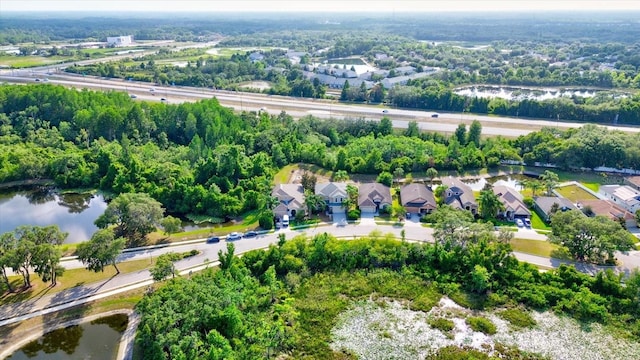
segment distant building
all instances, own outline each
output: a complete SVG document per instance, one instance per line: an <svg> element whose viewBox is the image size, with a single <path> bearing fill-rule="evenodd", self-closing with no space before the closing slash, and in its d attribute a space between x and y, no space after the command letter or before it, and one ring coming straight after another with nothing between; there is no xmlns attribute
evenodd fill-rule
<svg viewBox="0 0 640 360"><path fill-rule="evenodd" d="M107 44L111 46L127 46L132 44L133 42L133 36L131 35L126 35L128 36L107 37Z"/></svg>
<svg viewBox="0 0 640 360"><path fill-rule="evenodd" d="M603 195L608 199L629 212L634 213L638 210L640 210L640 191L637 190L629 186L605 185L601 186L599 192Z"/></svg>

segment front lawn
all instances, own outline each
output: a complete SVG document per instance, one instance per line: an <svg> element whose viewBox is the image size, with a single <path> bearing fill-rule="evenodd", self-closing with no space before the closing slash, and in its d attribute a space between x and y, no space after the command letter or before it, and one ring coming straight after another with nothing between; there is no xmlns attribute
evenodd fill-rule
<svg viewBox="0 0 640 360"><path fill-rule="evenodd" d="M553 253L560 249L560 247L547 241L524 239L519 238L515 238L510 241L511 246L514 251L536 255L546 257L552 257Z"/></svg>
<svg viewBox="0 0 640 360"><path fill-rule="evenodd" d="M547 224L544 221L537 213L536 211L531 211L531 218L530 216L531 224L533 229L544 230L551 230L551 227Z"/></svg>

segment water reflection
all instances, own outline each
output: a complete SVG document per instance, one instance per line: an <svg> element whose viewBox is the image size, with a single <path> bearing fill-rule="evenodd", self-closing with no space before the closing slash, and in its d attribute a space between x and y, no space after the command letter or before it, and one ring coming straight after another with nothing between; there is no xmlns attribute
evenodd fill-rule
<svg viewBox="0 0 640 360"><path fill-rule="evenodd" d="M89 194L65 194L59 195L51 188L40 188L35 190L4 193L0 198L0 233L9 232L22 225L35 225L39 226L58 225L61 230L70 233L65 243L73 243L88 240L97 229L93 221L103 213L107 206L102 196Z"/></svg>
<svg viewBox="0 0 640 360"><path fill-rule="evenodd" d="M85 324L71 326L49 332L39 339L29 343L7 359L12 360L41 359L77 359L110 360L115 358L118 348L120 338L126 329L128 321L128 316L124 314L118 314L112 316L101 318Z"/></svg>
<svg viewBox="0 0 640 360"><path fill-rule="evenodd" d="M486 178L480 178L473 180L465 180L464 182L474 191L482 191L487 184L490 184L496 186L505 186L513 188L519 191L523 190L521 183L524 180L531 180L536 178L530 176L517 174L511 175L505 175L497 176Z"/></svg>

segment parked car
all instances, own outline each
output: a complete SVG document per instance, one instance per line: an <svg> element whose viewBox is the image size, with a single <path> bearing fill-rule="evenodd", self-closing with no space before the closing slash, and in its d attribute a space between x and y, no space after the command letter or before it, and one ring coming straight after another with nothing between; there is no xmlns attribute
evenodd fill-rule
<svg viewBox="0 0 640 360"><path fill-rule="evenodd" d="M228 233L226 240L228 241L232 241L241 239L243 235L241 234L243 233L233 232L229 234Z"/></svg>
<svg viewBox="0 0 640 360"><path fill-rule="evenodd" d="M282 226L284 227L288 227L289 225L289 216L287 215L283 215L282 222Z"/></svg>
<svg viewBox="0 0 640 360"><path fill-rule="evenodd" d="M525 218L524 221L524 223L527 228L531 228L531 222L529 218Z"/></svg>
<svg viewBox="0 0 640 360"><path fill-rule="evenodd" d="M214 237L209 237L206 242L209 243L219 243L220 241L220 237L216 236L212 236Z"/></svg>
<svg viewBox="0 0 640 360"><path fill-rule="evenodd" d="M516 221L515 222L518 227L523 227L524 225L523 221L521 220L523 219L518 218L514 220Z"/></svg>
<svg viewBox="0 0 640 360"><path fill-rule="evenodd" d="M246 238L250 238L255 237L258 235L256 231L249 231L244 234L245 239Z"/></svg>

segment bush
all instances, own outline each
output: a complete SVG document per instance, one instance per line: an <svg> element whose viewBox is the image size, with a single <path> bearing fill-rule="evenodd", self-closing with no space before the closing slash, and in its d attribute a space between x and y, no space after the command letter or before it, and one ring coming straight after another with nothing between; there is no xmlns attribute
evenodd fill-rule
<svg viewBox="0 0 640 360"><path fill-rule="evenodd" d="M360 218L361 213L359 209L352 209L354 210L350 210L347 214L347 219L350 220L356 220Z"/></svg>
<svg viewBox="0 0 640 360"><path fill-rule="evenodd" d="M430 319L428 322L431 327L439 330L443 332L447 332L451 331L454 327L455 326L453 321L445 318L437 318L433 319Z"/></svg>
<svg viewBox="0 0 640 360"><path fill-rule="evenodd" d="M269 211L265 211L260 214L260 215L258 219L259 225L263 230L270 230L274 227L273 214Z"/></svg>
<svg viewBox="0 0 640 360"><path fill-rule="evenodd" d="M536 322L527 311L515 308L513 309L508 309L500 312L496 315L507 321L513 326L517 328L531 328L538 324Z"/></svg>
<svg viewBox="0 0 640 360"><path fill-rule="evenodd" d="M470 326L472 330L484 333L488 335L494 335L497 331L496 326L488 319L484 317L470 317L466 319L466 323Z"/></svg>

